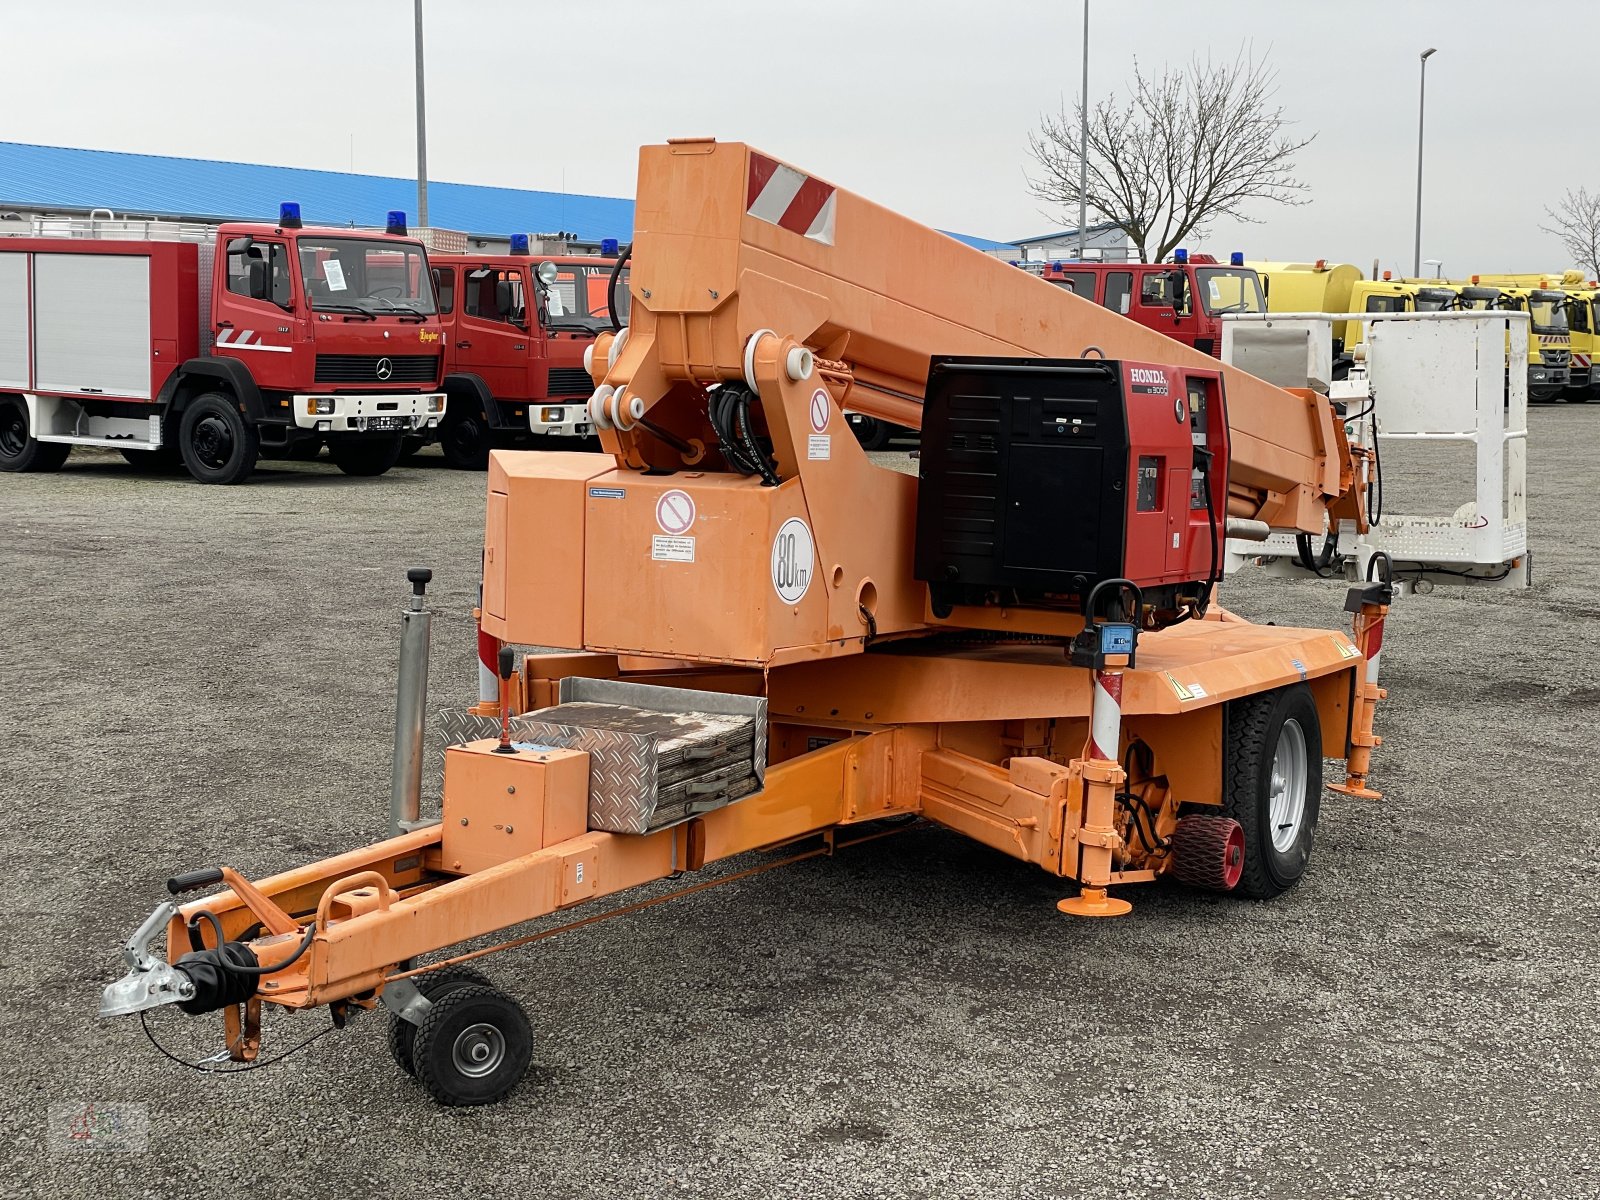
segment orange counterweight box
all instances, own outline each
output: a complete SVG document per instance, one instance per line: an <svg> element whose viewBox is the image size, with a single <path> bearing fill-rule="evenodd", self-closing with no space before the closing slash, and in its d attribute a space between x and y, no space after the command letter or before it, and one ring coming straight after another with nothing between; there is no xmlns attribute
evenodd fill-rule
<svg viewBox="0 0 1600 1200"><path fill-rule="evenodd" d="M497 739L486 739L446 749L443 797L443 821L440 869L453 873L470 874L582 835L587 829L589 773L589 756L585 751L551 748L532 749L520 742L512 753L499 753Z"/></svg>

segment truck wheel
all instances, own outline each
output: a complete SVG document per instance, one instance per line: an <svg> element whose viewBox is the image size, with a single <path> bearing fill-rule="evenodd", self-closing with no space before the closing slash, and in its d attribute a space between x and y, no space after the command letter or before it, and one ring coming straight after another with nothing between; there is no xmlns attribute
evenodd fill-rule
<svg viewBox="0 0 1600 1200"><path fill-rule="evenodd" d="M0 400L0 471L15 472L40 472L57 470L67 459L73 447L67 443L41 442L31 436L26 405L20 397L6 397Z"/></svg>
<svg viewBox="0 0 1600 1200"><path fill-rule="evenodd" d="M329 456L342 472L348 475L368 477L379 476L390 470L399 460L401 452L401 440L400 436L370 437L335 439L328 443Z"/></svg>
<svg viewBox="0 0 1600 1200"><path fill-rule="evenodd" d="M1533 403L1545 403L1552 402L1560 396L1562 389L1558 387L1528 387L1528 400Z"/></svg>
<svg viewBox="0 0 1600 1200"><path fill-rule="evenodd" d="M512 998L490 987L465 986L447 993L435 1002L416 1031L413 1047L418 1082L442 1105L463 1106L493 1103L507 1095L525 1075L531 1059L531 1030L525 1013Z"/></svg>
<svg viewBox="0 0 1600 1200"><path fill-rule="evenodd" d="M456 965L447 967L416 977L413 981L418 989L431 1002L436 1003L446 994L467 986L487 988L491 986L489 979L480 972L470 967ZM408 1075L415 1075L414 1042L418 1026L391 1013L387 1039L389 1050L397 1065Z"/></svg>
<svg viewBox="0 0 1600 1200"><path fill-rule="evenodd" d="M439 429L439 441L443 456L451 467L461 470L486 470L492 441L490 428L485 413L470 404L466 409L449 408Z"/></svg>
<svg viewBox="0 0 1600 1200"><path fill-rule="evenodd" d="M852 414L848 424L863 449L870 451L880 450L887 446L892 436L893 428L889 423L861 414Z"/></svg>
<svg viewBox="0 0 1600 1200"><path fill-rule="evenodd" d="M196 481L207 484L232 485L245 481L255 469L259 454L259 436L254 426L246 421L231 398L218 393L208 393L195 398L184 411L180 425L179 444L184 465Z"/></svg>
<svg viewBox="0 0 1600 1200"><path fill-rule="evenodd" d="M1309 687L1300 684L1234 701L1227 708L1222 814L1238 822L1244 833L1244 861L1236 892L1255 898L1271 898L1293 886L1303 874L1312 851L1322 789L1322 743L1318 713Z"/></svg>

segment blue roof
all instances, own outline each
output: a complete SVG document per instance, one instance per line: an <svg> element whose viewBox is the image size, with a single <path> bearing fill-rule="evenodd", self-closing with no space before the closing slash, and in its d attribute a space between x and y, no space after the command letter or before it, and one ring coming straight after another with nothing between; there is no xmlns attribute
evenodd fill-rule
<svg viewBox="0 0 1600 1200"><path fill-rule="evenodd" d="M1071 237L1077 237L1077 229L1064 229L1057 231L1032 237L1016 239L1012 244L1020 246L1035 243L1056 241ZM1085 233L1092 234L1104 232L1117 228L1115 222L1103 222L1086 226Z"/></svg>
<svg viewBox="0 0 1600 1200"><path fill-rule="evenodd" d="M389 209L404 210L415 220L415 179L200 159L0 142L0 210L9 205L49 209L110 209L118 214L219 219L274 219L281 201L300 202L306 223L316 225L379 225ZM632 237L634 205L631 199L432 181L428 187L429 225L481 235L505 236L514 231L541 233L567 232L588 243L614 237L625 242ZM1009 243L950 233L952 237L979 250L1012 249Z"/></svg>
<svg viewBox="0 0 1600 1200"><path fill-rule="evenodd" d="M970 247L984 251L992 251L997 250L1014 251L1018 248L1015 243L1003 242L947 231L940 231Z"/></svg>
<svg viewBox="0 0 1600 1200"><path fill-rule="evenodd" d="M273 218L284 200L299 201L308 225L380 225L388 209L405 210L415 222L416 185L412 179L209 160L0 142L0 208L9 205L74 209L108 208L120 214L216 218ZM429 224L442 228L503 236L515 231L572 233L584 241L631 238L634 204L628 199L429 181Z"/></svg>

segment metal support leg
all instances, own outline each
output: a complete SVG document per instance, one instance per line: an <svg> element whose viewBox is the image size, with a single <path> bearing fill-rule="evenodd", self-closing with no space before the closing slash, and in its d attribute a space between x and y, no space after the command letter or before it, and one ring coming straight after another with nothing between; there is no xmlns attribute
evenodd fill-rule
<svg viewBox="0 0 1600 1200"><path fill-rule="evenodd" d="M1116 796L1126 782L1119 758L1123 674L1121 670L1103 668L1094 670L1090 733L1083 758L1078 765L1084 788L1083 820L1078 833L1080 894L1059 901L1058 910L1075 916L1102 917L1123 915L1131 911L1131 903L1108 895L1113 852L1122 842L1115 828Z"/></svg>

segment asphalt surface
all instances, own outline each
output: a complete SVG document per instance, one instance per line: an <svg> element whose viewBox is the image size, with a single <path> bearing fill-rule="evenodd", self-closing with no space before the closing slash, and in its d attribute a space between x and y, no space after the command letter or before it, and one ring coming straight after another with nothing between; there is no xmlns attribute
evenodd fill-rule
<svg viewBox="0 0 1600 1200"><path fill-rule="evenodd" d="M385 822L397 625L407 565L434 568L433 703L470 700L484 479L429 463L358 481L321 462L271 470L232 490L137 476L110 455L78 452L60 474L0 478L0 1086L6 1195L306 1195L1192 1197L1600 1197L1596 728L1600 713L1599 410L1560 406L1532 412L1530 485L1537 581L1530 592L1440 590L1401 601L1389 623L1376 776L1383 803L1325 798L1312 866L1300 886L1272 903L1249 903L1162 886L1132 890L1133 914L1104 923L1058 915L1059 882L950 833L925 827L561 936L479 964L526 1003L535 1030L534 1071L502 1106L442 1111L389 1062L378 1013L270 1068L227 1080L192 1073L158 1056L134 1020L98 1021L98 990L121 972L116 950L174 871L222 861L264 875L373 839ZM1228 605L1254 619L1330 627L1342 621L1343 585L1242 575L1226 587ZM148 1150L82 1149L58 1124L87 1103L143 1105ZM192 1059L220 1047L220 1021L166 1010L150 1023L175 1054ZM268 1015L268 1056L323 1028L325 1017Z"/></svg>

